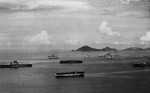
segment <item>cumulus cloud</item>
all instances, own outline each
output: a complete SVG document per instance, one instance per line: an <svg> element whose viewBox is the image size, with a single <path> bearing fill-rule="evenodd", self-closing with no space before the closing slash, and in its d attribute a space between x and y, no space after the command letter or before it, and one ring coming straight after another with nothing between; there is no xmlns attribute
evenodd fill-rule
<svg viewBox="0 0 150 93"><path fill-rule="evenodd" d="M150 31L149 31L145 33L147 34L141 37L140 38L141 41L150 41Z"/></svg>
<svg viewBox="0 0 150 93"><path fill-rule="evenodd" d="M73 45L77 45L82 43L78 40L74 40L70 39L71 40L66 40L66 44Z"/></svg>
<svg viewBox="0 0 150 93"><path fill-rule="evenodd" d="M141 43L142 44L146 44L143 40Z"/></svg>
<svg viewBox="0 0 150 93"><path fill-rule="evenodd" d="M94 43L98 44L102 43L98 40Z"/></svg>
<svg viewBox="0 0 150 93"><path fill-rule="evenodd" d="M27 39L29 43L33 44L46 45L50 44L54 44L54 42L52 42L49 40L51 36L46 32L48 31L41 31L41 32Z"/></svg>
<svg viewBox="0 0 150 93"><path fill-rule="evenodd" d="M113 43L117 45L123 45L127 43L125 42L121 42L117 41Z"/></svg>
<svg viewBox="0 0 150 93"><path fill-rule="evenodd" d="M0 9L7 10L16 11L21 10L19 11L27 10L25 11L34 10L39 10L44 9L42 10L46 9L51 10L49 9L54 10L62 9L77 10L87 9L92 8L87 4L89 3L81 1L69 0L27 0L29 1L25 0L4 0L0 1Z"/></svg>
<svg viewBox="0 0 150 93"><path fill-rule="evenodd" d="M11 45L10 42L10 38L8 34L6 33L0 33L0 45Z"/></svg>
<svg viewBox="0 0 150 93"><path fill-rule="evenodd" d="M120 0L120 3L123 4L130 4L130 2L137 2L141 0Z"/></svg>
<svg viewBox="0 0 150 93"><path fill-rule="evenodd" d="M106 35L111 36L120 36L120 33L118 32L112 31L112 28L108 26L108 22L107 21L103 21L99 27L100 32Z"/></svg>

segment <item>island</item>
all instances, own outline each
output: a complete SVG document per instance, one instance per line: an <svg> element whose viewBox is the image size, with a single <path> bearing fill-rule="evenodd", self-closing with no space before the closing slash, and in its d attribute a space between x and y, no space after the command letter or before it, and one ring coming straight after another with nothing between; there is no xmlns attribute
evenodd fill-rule
<svg viewBox="0 0 150 93"><path fill-rule="evenodd" d="M82 46L84 47L81 47L76 50L73 51L117 51L117 49L108 47L106 47L102 49L98 49L87 46Z"/></svg>

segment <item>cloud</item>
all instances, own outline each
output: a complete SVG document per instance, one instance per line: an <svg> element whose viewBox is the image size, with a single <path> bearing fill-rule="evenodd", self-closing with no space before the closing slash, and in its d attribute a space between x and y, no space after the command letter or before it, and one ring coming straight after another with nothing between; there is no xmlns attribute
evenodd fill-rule
<svg viewBox="0 0 150 93"><path fill-rule="evenodd" d="M144 15L145 14L138 11L134 11L128 10L130 11L125 10L127 11L123 11L115 14L117 15L115 16L122 17L143 17Z"/></svg>
<svg viewBox="0 0 150 93"><path fill-rule="evenodd" d="M11 45L10 42L10 38L8 34L6 33L0 33L0 45Z"/></svg>
<svg viewBox="0 0 150 93"><path fill-rule="evenodd" d="M94 43L99 44L102 42L98 40Z"/></svg>
<svg viewBox="0 0 150 93"><path fill-rule="evenodd" d="M142 18L149 18L150 16L150 12L149 14L150 10L150 2L148 2L148 0L115 0L113 1L117 3L113 6L111 6L111 5L103 9L101 9L101 14L106 15L120 17L132 18L136 19L139 18L137 19ZM131 5L126 5L126 4L130 4ZM124 5L120 5L120 3L122 4ZM119 1L119 3L117 2Z"/></svg>
<svg viewBox="0 0 150 93"><path fill-rule="evenodd" d="M111 36L120 36L120 33L118 32L112 31L112 28L108 26L108 22L107 21L103 21L99 27L100 32L106 35Z"/></svg>
<svg viewBox="0 0 150 93"><path fill-rule="evenodd" d="M120 3L123 4L130 4L132 2L137 2L141 0L120 0Z"/></svg>
<svg viewBox="0 0 150 93"><path fill-rule="evenodd" d="M127 43L125 42L121 42L117 41L113 43L117 45L123 45Z"/></svg>
<svg viewBox="0 0 150 93"><path fill-rule="evenodd" d="M149 31L145 33L147 34L141 37L140 38L141 41L150 41L150 31Z"/></svg>
<svg viewBox="0 0 150 93"><path fill-rule="evenodd" d="M29 38L27 38L27 40L30 44L34 44L45 45L54 44L56 43L52 42L49 40L51 36L46 32L48 31L41 31L41 32Z"/></svg>
<svg viewBox="0 0 150 93"><path fill-rule="evenodd" d="M146 44L143 40L141 43L142 44Z"/></svg>
<svg viewBox="0 0 150 93"><path fill-rule="evenodd" d="M77 45L82 43L78 40L74 40L70 39L71 40L67 40L66 43L66 44L73 45Z"/></svg>
<svg viewBox="0 0 150 93"><path fill-rule="evenodd" d="M24 11L39 10L56 10L60 9L59 10L63 9L76 10L83 10L87 9L85 10L92 8L87 4L89 3L81 1L69 0L27 0L29 1L23 0L3 0L1 1L0 2L0 9L2 10L17 11Z"/></svg>

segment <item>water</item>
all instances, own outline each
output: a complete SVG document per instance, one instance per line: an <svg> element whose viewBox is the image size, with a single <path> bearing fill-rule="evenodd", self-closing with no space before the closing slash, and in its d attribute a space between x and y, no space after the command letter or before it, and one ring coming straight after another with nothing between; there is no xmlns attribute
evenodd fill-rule
<svg viewBox="0 0 150 93"><path fill-rule="evenodd" d="M25 53L21 55L18 55L18 59L21 59L22 55L25 55L24 60L28 60L26 62L33 63L33 67L31 68L27 68L9 69L11 68L4 69L0 69L0 93L116 93L148 93L150 92L149 88L150 84L150 68L133 68L132 65L132 60L114 60L116 61L108 60L102 60L98 58L96 58L82 59L84 63L82 64L59 64L59 59L57 60L46 60L45 57L48 53L49 52L45 53L41 53L41 55L38 53L31 53L30 56ZM85 71L85 77L79 78L64 78L56 79L53 75L57 72L65 72L68 71ZM76 53L69 52L60 54L58 55L61 55L61 59L66 59L79 58L80 56L87 55L84 53ZM1 60L4 60L12 59L11 57L7 56L8 57ZM90 54L96 55L101 53L91 53L90 51ZM36 57L34 56L37 55Z"/></svg>

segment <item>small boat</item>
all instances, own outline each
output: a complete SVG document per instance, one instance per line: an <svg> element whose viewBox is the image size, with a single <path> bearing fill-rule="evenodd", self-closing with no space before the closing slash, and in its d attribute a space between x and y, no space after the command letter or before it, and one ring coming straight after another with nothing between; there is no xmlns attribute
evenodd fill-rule
<svg viewBox="0 0 150 93"><path fill-rule="evenodd" d="M79 63L83 63L82 60L62 60L61 59L60 64L68 64Z"/></svg>
<svg viewBox="0 0 150 93"><path fill-rule="evenodd" d="M0 68L13 68L26 67L32 67L32 64L19 64L18 61L12 61L14 62L10 62L10 64L6 65L0 65Z"/></svg>
<svg viewBox="0 0 150 93"><path fill-rule="evenodd" d="M55 76L56 78L69 77L84 77L84 71L76 71L72 72L68 72L56 73Z"/></svg>
<svg viewBox="0 0 150 93"><path fill-rule="evenodd" d="M135 63L134 62L133 67L150 67L150 63L143 62L145 61L143 60L139 61L141 62Z"/></svg>

